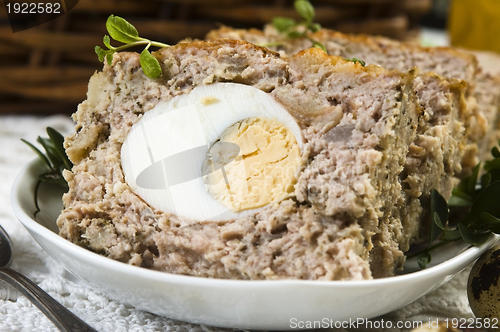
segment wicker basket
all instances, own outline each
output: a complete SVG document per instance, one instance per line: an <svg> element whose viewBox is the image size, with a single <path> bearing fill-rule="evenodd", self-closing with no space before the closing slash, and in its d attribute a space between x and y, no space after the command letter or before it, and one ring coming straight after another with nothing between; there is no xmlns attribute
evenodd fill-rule
<svg viewBox="0 0 500 332"><path fill-rule="evenodd" d="M291 0L167 0L163 1L117 0L80 0L77 6L66 14L54 20L29 30L13 33L10 26L5 7L0 5L0 113L72 113L85 97L89 77L102 67L94 52L94 46L102 44L102 37L106 34L105 25L106 18L111 14L122 16L135 25L142 36L172 44L187 37L202 38L210 30L222 23L235 27L261 27L275 16L297 17ZM407 39L413 36L420 17L430 9L432 0L311 0L316 9L316 21L327 27L347 32L378 34L400 39Z"/></svg>

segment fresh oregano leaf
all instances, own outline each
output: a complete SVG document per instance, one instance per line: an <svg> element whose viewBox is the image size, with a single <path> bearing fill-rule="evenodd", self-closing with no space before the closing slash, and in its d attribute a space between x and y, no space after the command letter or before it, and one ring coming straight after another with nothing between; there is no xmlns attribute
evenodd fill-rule
<svg viewBox="0 0 500 332"><path fill-rule="evenodd" d="M455 230L447 230L443 231L443 236L442 240L446 242L456 241L457 240L461 239L461 235L458 229L453 229Z"/></svg>
<svg viewBox="0 0 500 332"><path fill-rule="evenodd" d="M473 225L478 228L487 229L495 233L500 233L500 219L486 212L482 212L478 219L478 222Z"/></svg>
<svg viewBox="0 0 500 332"><path fill-rule="evenodd" d="M109 34L114 40L124 43L131 43L142 40L139 36L138 32L134 26L124 19L118 16L110 15L106 22L106 27Z"/></svg>
<svg viewBox="0 0 500 332"><path fill-rule="evenodd" d="M500 225L498 224L488 225L488 230L492 232L492 233L499 234L500 236Z"/></svg>
<svg viewBox="0 0 500 332"><path fill-rule="evenodd" d="M491 171L495 169L500 169L500 158L496 158L492 160L490 160L485 162L484 169L487 171Z"/></svg>
<svg viewBox="0 0 500 332"><path fill-rule="evenodd" d="M280 32L282 33L286 31L296 25L296 24L295 20L291 18L281 17L274 17L272 21L273 26Z"/></svg>
<svg viewBox="0 0 500 332"><path fill-rule="evenodd" d="M100 62L103 62L107 54L107 51L106 51L99 46L95 46L95 52L97 55Z"/></svg>
<svg viewBox="0 0 500 332"><path fill-rule="evenodd" d="M316 32L320 30L321 28L321 24L317 23L310 23L308 27L311 32Z"/></svg>
<svg viewBox="0 0 500 332"><path fill-rule="evenodd" d="M109 48L107 49L113 49L113 48L110 43L110 37L107 35L106 34L103 38L103 44L107 47Z"/></svg>
<svg viewBox="0 0 500 332"><path fill-rule="evenodd" d="M95 47L95 52L97 55L100 62L102 62L105 60L107 61L108 65L111 65L113 56L111 55L116 51L112 50L107 50L107 51L98 46Z"/></svg>
<svg viewBox="0 0 500 332"><path fill-rule="evenodd" d="M316 41L313 41L313 47L318 48L325 52L326 53L327 51L324 45L323 44Z"/></svg>
<svg viewBox="0 0 500 332"><path fill-rule="evenodd" d="M460 233L461 238L467 243L471 244L476 241L474 241L474 235L467 227L462 224L457 225L457 229Z"/></svg>
<svg viewBox="0 0 500 332"><path fill-rule="evenodd" d="M484 188L488 187L491 182L492 177L490 173L486 173L481 176L481 188Z"/></svg>
<svg viewBox="0 0 500 332"><path fill-rule="evenodd" d="M445 226L441 219L441 218L437 212L434 212L433 216L433 220L434 224L435 224L442 230L446 230Z"/></svg>
<svg viewBox="0 0 500 332"><path fill-rule="evenodd" d="M112 65L112 61L113 57L111 53L108 53L106 56L106 60L108 64L109 65L111 66Z"/></svg>
<svg viewBox="0 0 500 332"><path fill-rule="evenodd" d="M460 188L458 187L456 188L454 188L452 192L452 196L450 199L454 197L459 198L462 200L469 202L469 206L470 205L472 204L474 200L472 196L469 195Z"/></svg>
<svg viewBox="0 0 500 332"><path fill-rule="evenodd" d="M444 198L437 190L433 189L431 192L431 213L436 213L440 216L440 220L445 222L447 221L449 216L448 213L448 209L446 201Z"/></svg>
<svg viewBox="0 0 500 332"><path fill-rule="evenodd" d="M146 51L150 46L161 47L169 47L169 45L139 37L136 28L124 19L118 16L110 15L106 23L107 30L110 36L106 35L103 38L103 42L106 47L109 47L107 51L98 46L95 47L95 51L98 56L100 62L106 61L108 65L112 65L113 57L113 53L136 46L146 46ZM143 69L144 72L148 77L155 78L161 75L161 68L157 65L158 61L151 56L148 50L143 57L141 53L140 65L144 64ZM110 37L125 44L116 48L111 45Z"/></svg>
<svg viewBox="0 0 500 332"><path fill-rule="evenodd" d="M431 255L427 252L426 252L419 254L417 257L417 262L419 266L421 269L425 269L427 266L431 261Z"/></svg>
<svg viewBox="0 0 500 332"><path fill-rule="evenodd" d="M494 147L491 149L491 153L494 158L499 158L500 156L500 149L499 151L498 147L494 146L496 147Z"/></svg>
<svg viewBox="0 0 500 332"><path fill-rule="evenodd" d="M144 72L146 76L147 76L154 79L160 77L162 73L161 67L157 59L149 52L147 48L141 52L140 58L140 62Z"/></svg>
<svg viewBox="0 0 500 332"><path fill-rule="evenodd" d="M475 166L471 175L468 180L467 188L467 192L470 196L474 196L475 194L476 187L481 164L480 163Z"/></svg>
<svg viewBox="0 0 500 332"><path fill-rule="evenodd" d="M471 218L475 220L479 217L481 213L486 212L496 217L500 217L500 206L499 202L500 196L500 182L492 182L488 187L484 188L475 200L471 208L470 212Z"/></svg>
<svg viewBox="0 0 500 332"><path fill-rule="evenodd" d="M438 213L437 212L433 212L432 214L431 212L431 221L430 238L429 243L431 244L442 234L445 229L440 218Z"/></svg>
<svg viewBox="0 0 500 332"><path fill-rule="evenodd" d="M275 29L290 39L303 38L307 39L312 43L312 47L318 48L327 53L326 47L321 43L311 38L308 33L315 33L321 29L321 24L313 22L315 14L314 8L308 0L295 0L294 5L295 9L304 20L301 22L296 22L294 19L281 17L277 17L273 18L272 23ZM260 45L263 46L278 46L282 45L282 42L273 42Z"/></svg>
<svg viewBox="0 0 500 332"><path fill-rule="evenodd" d="M500 181L500 169L494 169L488 172L491 176L491 183L493 183L499 181Z"/></svg>
<svg viewBox="0 0 500 332"><path fill-rule="evenodd" d="M500 223L499 223L496 221L489 224L488 224L487 228L491 231L496 234L500 234ZM498 221L498 218L497 219Z"/></svg>
<svg viewBox="0 0 500 332"><path fill-rule="evenodd" d="M474 220L471 215L469 210L469 213L466 213L465 217L464 217L460 220L459 221L460 224L464 225L464 226L469 228L473 222Z"/></svg>
<svg viewBox="0 0 500 332"><path fill-rule="evenodd" d="M431 226L430 235L430 243L433 243L439 236L445 228L445 224L448 220L448 208L445 199L441 196L437 190L432 190L430 197L431 204L430 205Z"/></svg>
<svg viewBox="0 0 500 332"><path fill-rule="evenodd" d="M287 35L288 38L293 39L299 38L304 36L304 33L297 31L290 31Z"/></svg>
<svg viewBox="0 0 500 332"><path fill-rule="evenodd" d="M295 0L294 5L295 9L304 20L308 23L312 22L314 18L315 14L314 8L310 2L306 0Z"/></svg>
<svg viewBox="0 0 500 332"><path fill-rule="evenodd" d="M347 58L344 60L350 61L356 63L360 63L363 67L367 65L366 64L363 60L356 58Z"/></svg>
<svg viewBox="0 0 500 332"><path fill-rule="evenodd" d="M487 241L490 236L491 236L491 232L489 231L480 233L476 233L470 230L462 224L458 224L458 229L463 240L467 243L473 245L480 245Z"/></svg>
<svg viewBox="0 0 500 332"><path fill-rule="evenodd" d="M480 216L480 219L489 224L494 224L499 223L500 225L500 219L486 212L482 212Z"/></svg>
<svg viewBox="0 0 500 332"><path fill-rule="evenodd" d="M473 201L473 196L475 195L469 195L468 190L468 189L469 176L461 180L459 184L454 189L453 187L452 195L454 195L459 196L465 199L471 199L469 200ZM468 197L463 197L466 196Z"/></svg>
<svg viewBox="0 0 500 332"><path fill-rule="evenodd" d="M453 207L465 207L469 206L473 203L472 200L465 199L461 197L453 195L450 198L448 201L448 206Z"/></svg>

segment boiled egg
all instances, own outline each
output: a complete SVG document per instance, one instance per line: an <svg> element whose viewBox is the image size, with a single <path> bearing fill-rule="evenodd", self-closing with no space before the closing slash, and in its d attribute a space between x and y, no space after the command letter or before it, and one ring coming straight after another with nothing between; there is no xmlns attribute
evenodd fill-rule
<svg viewBox="0 0 500 332"><path fill-rule="evenodd" d="M268 94L256 88L247 85L234 83L216 83L196 87L189 93L178 96L167 102L162 102L146 113L131 129L121 148L121 164L127 183L134 192L155 209L198 221L209 220L230 220L254 213L259 209L293 195L295 182L301 165L302 136L298 124L285 108Z"/></svg>

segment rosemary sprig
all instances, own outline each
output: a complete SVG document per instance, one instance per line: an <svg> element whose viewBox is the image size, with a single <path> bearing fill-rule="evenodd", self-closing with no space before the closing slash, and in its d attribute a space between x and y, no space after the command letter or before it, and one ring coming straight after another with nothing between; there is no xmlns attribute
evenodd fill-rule
<svg viewBox="0 0 500 332"><path fill-rule="evenodd" d="M63 176L63 171L66 169L70 170L73 166L72 162L70 161L65 152L63 144L64 142L64 137L56 130L47 126L46 131L49 137L45 138L38 136L37 141L45 149L45 154L40 151L39 149L29 142L23 139L20 139L31 148L38 156L43 163L45 168L45 171L38 175L38 180L35 189L34 198L36 209L34 213L34 218L41 211L38 202L38 194L39 188L42 182L54 183L60 185L67 186L67 183Z"/></svg>
<svg viewBox="0 0 500 332"><path fill-rule="evenodd" d="M461 240L471 245L479 245L485 242L492 233L500 234L500 152L498 147L494 147L491 152L494 159L485 162L483 168L484 174L479 178L481 171L481 162L476 166L471 175L463 179L457 187L453 189L452 195L448 202L435 190L431 191L430 202L431 232L428 246L422 251L409 257L416 257L420 267L425 268L432 258L431 251L441 246L454 241Z"/></svg>
<svg viewBox="0 0 500 332"><path fill-rule="evenodd" d="M136 28L126 20L118 16L110 15L106 22L106 27L109 34L103 37L103 43L109 49L106 50L99 46L95 46L95 52L102 63L105 59L110 66L112 62L112 55L115 53L132 47L146 45L140 56L140 63L146 76L153 78L158 78L162 75L161 67L157 59L149 52L149 48L153 46L161 48L170 46L170 45L140 37ZM124 45L117 47L113 47L110 42L110 36L116 41L123 43Z"/></svg>
<svg viewBox="0 0 500 332"><path fill-rule="evenodd" d="M272 23L275 28L281 33L286 35L289 39L305 38L312 42L313 46L314 47L322 49L325 53L327 52L325 46L321 43L309 37L309 33L313 33L319 31L321 28L321 24L313 22L315 15L315 10L311 3L307 0L295 0L294 7L297 12L304 20L300 22L296 22L293 18L279 17L273 18ZM279 43L266 44L260 46L279 46L284 43Z"/></svg>

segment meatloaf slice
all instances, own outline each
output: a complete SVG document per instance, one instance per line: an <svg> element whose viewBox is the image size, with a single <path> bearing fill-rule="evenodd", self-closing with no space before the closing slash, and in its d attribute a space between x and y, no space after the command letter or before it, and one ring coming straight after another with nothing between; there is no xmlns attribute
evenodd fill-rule
<svg viewBox="0 0 500 332"><path fill-rule="evenodd" d="M476 63L474 57L468 54L447 48L423 48L413 44L407 44L380 37L356 35L348 35L328 30L322 30L310 37L322 42L330 53L344 57L362 59L369 63L375 63L387 68L403 72L417 65L420 69L413 82L417 101L423 113L417 127L417 134L410 147L401 180L408 196L408 209L413 211L412 216L422 211L431 189L436 189L446 198L450 197L452 189L460 177L468 174L477 162L479 153L478 144L486 131L483 114L478 112L475 97L470 95L473 88L465 80L475 82ZM278 45L273 47L283 55L292 54L303 48L312 47L312 41L306 38L286 39L270 26L263 31L255 30L240 30L223 27L208 34L207 39L222 38L245 39L259 44ZM409 237L402 248L404 248L416 238ZM406 234L417 234L417 230L408 229ZM480 99L485 106L493 102ZM405 225L409 229L414 223L407 221ZM422 232L422 240L427 232ZM484 146L480 144L481 150L485 150ZM455 77L447 79L442 76ZM430 178L428 174L435 174Z"/></svg>
<svg viewBox="0 0 500 332"><path fill-rule="evenodd" d="M306 50L285 59L275 52L246 42L226 41L182 43L153 53L162 66L163 77L152 79L144 76L137 53L115 53L113 63L91 77L87 97L73 116L76 123L75 133L65 139L65 148L75 167L64 174L70 189L63 199L65 207L57 221L61 236L77 244L116 260L139 266L172 273L215 278L250 279L268 279L355 280L391 275L404 260L403 252L419 227L422 208L418 200L411 201L404 187L405 165L424 113L415 100L418 93L416 74L413 70L404 74L369 65L365 67L315 49ZM194 87L219 82L231 82L253 86L269 94L283 105L301 126L304 143L301 153L307 162L299 174L294 196L268 206L252 215L229 221L201 221L163 212L148 204L133 192L125 180L121 165L121 147L133 125L157 104L190 92ZM427 169L429 178L437 178L434 169Z"/></svg>

